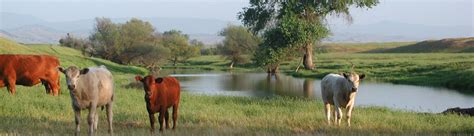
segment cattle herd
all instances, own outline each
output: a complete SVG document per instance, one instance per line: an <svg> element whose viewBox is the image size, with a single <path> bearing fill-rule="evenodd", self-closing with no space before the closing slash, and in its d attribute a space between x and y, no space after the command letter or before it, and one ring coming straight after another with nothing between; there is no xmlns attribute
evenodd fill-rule
<svg viewBox="0 0 474 136"><path fill-rule="evenodd" d="M73 109L75 113L76 135L80 130L80 120L81 110L90 110L87 119L89 135L93 135L97 129L98 119L97 108L106 109L108 125L108 131L111 135L113 131L112 123L113 119L114 83L113 76L105 66L91 67L81 69L77 67L73 66L66 68L60 67L59 61L56 57L47 55L17 55L7 54L5 55L0 55L0 87L6 87L11 94L15 96L15 85L32 86L41 83L43 84L48 94L55 96L60 94L60 72L65 75L67 87L70 93ZM180 98L180 85L178 80L173 77L155 77L151 75L143 77L138 75L134 78L143 84L145 95L144 97L151 127L151 132L154 132L155 119L154 114L159 112L159 117L160 131L163 131L163 122L166 129L170 129L168 109L172 107L173 130L175 129L178 116L178 110ZM341 74L330 74L324 77L321 83L321 91L325 111L328 123L330 124L331 111L329 106L334 105L334 123L339 126L342 117L342 113L341 109L347 109L347 122L350 127L351 112L354 106L355 97L358 89L359 83L366 76L353 73L345 73Z"/></svg>

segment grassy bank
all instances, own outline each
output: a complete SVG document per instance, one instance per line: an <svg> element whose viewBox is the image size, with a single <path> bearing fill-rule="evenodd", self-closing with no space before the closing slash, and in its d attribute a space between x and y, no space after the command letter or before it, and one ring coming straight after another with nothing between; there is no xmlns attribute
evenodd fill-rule
<svg viewBox="0 0 474 136"><path fill-rule="evenodd" d="M470 53L434 53L412 54L403 53L395 54L371 54L357 53L353 54L333 53L326 54L320 54L316 55L316 70L311 71L305 70L298 72L290 72L291 75L298 77L321 78L328 73L335 73L345 71L351 71L351 63L356 65L355 71L367 74L368 76L368 80L393 83L430 86L445 87L459 90L465 93L474 93L474 66L474 54ZM290 63L285 67L292 68L296 67L296 63Z"/></svg>
<svg viewBox="0 0 474 136"><path fill-rule="evenodd" d="M303 134L367 134L371 135L378 134L435 134L474 133L474 118L454 115L445 115L425 114L388 110L390 109L373 107L365 108L356 107L353 116L353 127L347 127L344 122L342 127L327 126L325 122L322 104L319 100L308 100L278 97L265 99L244 97L212 96L200 96L183 93L181 100L181 104L178 130L166 133L170 135L276 135ZM10 96L4 88L0 93L0 123L0 134L12 133L21 134L74 134L74 117L70 102L68 91L63 90L63 94L57 98L43 94L42 87L38 86L31 88L20 87L16 96ZM148 134L149 126L142 90L136 89L125 89L119 87L116 91L116 95L114 111L114 120L115 134L132 135L141 135ZM99 134L106 134L106 128L105 111L100 111ZM82 113L81 132L85 135L87 130L86 115L87 111Z"/></svg>
<svg viewBox="0 0 474 136"><path fill-rule="evenodd" d="M190 58L190 59L183 63L177 64L176 66L172 66L171 64L164 65L163 68L168 69L198 69L202 70L223 71L231 71L229 70L236 71L244 72L247 71L260 71L261 69L254 65L250 63L238 64L231 69L229 66L230 65L230 61L225 59L225 57L218 55L209 55L205 56L202 56Z"/></svg>

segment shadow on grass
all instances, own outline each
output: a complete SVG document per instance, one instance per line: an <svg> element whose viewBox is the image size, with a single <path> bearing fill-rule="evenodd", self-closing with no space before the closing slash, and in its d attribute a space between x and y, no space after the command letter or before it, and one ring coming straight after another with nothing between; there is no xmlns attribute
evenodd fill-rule
<svg viewBox="0 0 474 136"><path fill-rule="evenodd" d="M95 63L95 64L99 66L102 65L106 66L107 68L108 69L115 72L126 73L135 74L139 74L143 75L147 73L146 72L141 70L140 69L129 66L115 65L111 64L113 63L108 63L101 61L98 60L93 58L87 58L90 60Z"/></svg>
<svg viewBox="0 0 474 136"><path fill-rule="evenodd" d="M17 135L74 135L75 131L75 127L74 118L71 113L70 121L61 121L53 120L49 118L42 118L20 117L10 117L4 116L0 117L1 123L0 131L0 135L6 134ZM149 126L143 125L133 125L137 122L120 122L114 121L113 126L114 134L137 134L142 135L149 134ZM101 116L99 119L99 123L96 135L108 135L108 127L106 123L107 122L105 118ZM87 112L83 112L81 116L82 118L80 124L80 135L87 135L88 130L88 126L87 121L84 116L87 116Z"/></svg>
<svg viewBox="0 0 474 136"><path fill-rule="evenodd" d="M216 62L212 61L188 61L190 62L186 62L190 65L210 65Z"/></svg>

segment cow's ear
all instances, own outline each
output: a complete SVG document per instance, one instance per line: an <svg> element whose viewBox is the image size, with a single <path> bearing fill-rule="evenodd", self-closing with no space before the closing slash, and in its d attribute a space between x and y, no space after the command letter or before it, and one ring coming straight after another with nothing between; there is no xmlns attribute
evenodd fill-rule
<svg viewBox="0 0 474 136"><path fill-rule="evenodd" d="M359 80L361 80L365 78L365 74L361 74L363 75L359 75Z"/></svg>
<svg viewBox="0 0 474 136"><path fill-rule="evenodd" d="M86 74L90 71L89 70L88 68L83 68L85 69L80 70L80 74Z"/></svg>
<svg viewBox="0 0 474 136"><path fill-rule="evenodd" d="M62 67L58 67L58 70L63 73L65 73L65 69Z"/></svg>
<svg viewBox="0 0 474 136"><path fill-rule="evenodd" d="M138 75L135 77L136 81L142 81L144 79L140 76Z"/></svg>
<svg viewBox="0 0 474 136"><path fill-rule="evenodd" d="M348 73L343 73L343 76L347 79L349 79L350 75L346 74Z"/></svg>
<svg viewBox="0 0 474 136"><path fill-rule="evenodd" d="M161 83L163 80L163 78L156 78L155 81L157 83Z"/></svg>

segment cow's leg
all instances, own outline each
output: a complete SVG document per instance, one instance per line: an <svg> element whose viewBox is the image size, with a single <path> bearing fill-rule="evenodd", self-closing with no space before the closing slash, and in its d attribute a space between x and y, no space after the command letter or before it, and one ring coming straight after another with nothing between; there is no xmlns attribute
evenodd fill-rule
<svg viewBox="0 0 474 136"><path fill-rule="evenodd" d="M169 114L168 110L165 110L165 128L167 129L171 128L169 126Z"/></svg>
<svg viewBox="0 0 474 136"><path fill-rule="evenodd" d="M13 78L12 78L8 79L8 81L7 88L12 95L15 95L16 90L15 83L16 85L16 80Z"/></svg>
<svg viewBox="0 0 474 136"><path fill-rule="evenodd" d="M336 97L334 97L334 105L335 109L334 107L335 115L335 123L338 127L340 125L341 117L342 119L342 115L341 106L340 108L339 103Z"/></svg>
<svg viewBox="0 0 474 136"><path fill-rule="evenodd" d="M331 121L330 122L331 113L330 104L326 102L324 105L327 121L328 124L332 124L330 123Z"/></svg>
<svg viewBox="0 0 474 136"><path fill-rule="evenodd" d="M159 129L161 133L163 130L163 122L164 120L165 108L163 107L160 108L159 117L159 121L160 129Z"/></svg>
<svg viewBox="0 0 474 136"><path fill-rule="evenodd" d="M151 133L154 133L155 124L155 120L156 120L153 113L149 112L149 118L151 127L150 131L151 129Z"/></svg>
<svg viewBox="0 0 474 136"><path fill-rule="evenodd" d="M48 79L44 82L48 83L46 84L49 85L49 93L54 96L58 96L59 94L60 89L58 88L60 88L59 85L59 76L58 79ZM46 85L45 86L46 88Z"/></svg>
<svg viewBox="0 0 474 136"><path fill-rule="evenodd" d="M75 114L75 125L76 123L75 135L79 135L80 129L80 119L81 113L80 109L76 109L74 110Z"/></svg>
<svg viewBox="0 0 474 136"><path fill-rule="evenodd" d="M56 83L56 86L55 91L56 89L59 95L61 93L60 84L60 77L58 73L57 79L55 83Z"/></svg>
<svg viewBox="0 0 474 136"><path fill-rule="evenodd" d="M51 89L51 87L49 83L45 80L41 80L41 82L44 86L45 88L46 94L52 94Z"/></svg>
<svg viewBox="0 0 474 136"><path fill-rule="evenodd" d="M173 122L173 129L172 127L173 131L175 129L177 125L178 111L179 104L175 104L174 106L173 104L173 116L172 114Z"/></svg>
<svg viewBox="0 0 474 136"><path fill-rule="evenodd" d="M350 105L347 109L347 114L346 112L348 126L352 125L350 124L351 118L351 114L353 109L353 105Z"/></svg>
<svg viewBox="0 0 474 136"><path fill-rule="evenodd" d="M108 131L109 134L113 135L113 129L112 125L113 119L113 114L112 107L113 103L111 102L106 105L107 118L109 130Z"/></svg>
<svg viewBox="0 0 474 136"><path fill-rule="evenodd" d="M96 109L97 104L93 103L90 105L88 119L87 117L88 121L89 129L88 128L89 135L93 135L94 133L93 124L95 123L95 119Z"/></svg>
<svg viewBox="0 0 474 136"><path fill-rule="evenodd" d="M335 111L336 109L335 113L336 111L336 124L338 127L341 123L342 116L342 112L341 107L337 106L335 106Z"/></svg>
<svg viewBox="0 0 474 136"><path fill-rule="evenodd" d="M60 93L59 77L56 79L50 80L48 81L51 87L51 92L53 95L54 96L58 96Z"/></svg>
<svg viewBox="0 0 474 136"><path fill-rule="evenodd" d="M98 123L99 121L98 122L99 118L98 112L96 112L94 116L95 116L94 119L94 125L93 123L94 132L97 132Z"/></svg>

